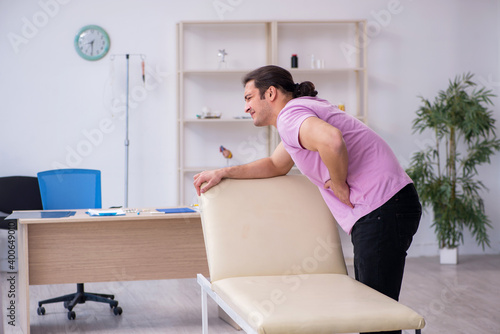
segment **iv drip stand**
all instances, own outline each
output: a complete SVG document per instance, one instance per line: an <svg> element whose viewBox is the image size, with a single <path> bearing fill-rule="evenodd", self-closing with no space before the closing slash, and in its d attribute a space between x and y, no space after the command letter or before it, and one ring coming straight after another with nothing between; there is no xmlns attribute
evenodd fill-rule
<svg viewBox="0 0 500 334"><path fill-rule="evenodd" d="M129 163L129 103L129 62L130 56L140 56L144 61L145 55L141 54L125 54L123 55L117 54L110 56L113 61L115 56L125 56L126 60L126 103L125 126L125 139L124 143L125 149L125 155L124 188L124 208L128 208L128 189L129 169L128 171ZM144 72L143 73L143 81L144 79ZM144 66L142 70L144 71Z"/></svg>
<svg viewBox="0 0 500 334"><path fill-rule="evenodd" d="M126 74L126 114L125 137L125 143L124 141L125 149L125 169L124 196L124 207L128 209L128 177L129 155L129 138L128 134L129 130L129 54L126 54L126 63L127 67Z"/></svg>

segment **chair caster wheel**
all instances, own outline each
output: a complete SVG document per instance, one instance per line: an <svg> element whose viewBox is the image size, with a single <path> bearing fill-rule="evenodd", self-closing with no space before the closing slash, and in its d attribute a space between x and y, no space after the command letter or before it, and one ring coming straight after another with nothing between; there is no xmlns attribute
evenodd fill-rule
<svg viewBox="0 0 500 334"><path fill-rule="evenodd" d="M74 320L76 317L76 313L73 311L69 311L67 314L68 319L70 320Z"/></svg>
<svg viewBox="0 0 500 334"><path fill-rule="evenodd" d="M45 315L46 310L45 309L45 308L41 306L42 307L38 307L37 310L37 314L40 315Z"/></svg>
<svg viewBox="0 0 500 334"><path fill-rule="evenodd" d="M116 316L121 315L123 311L121 307L118 306L113 308L113 312Z"/></svg>

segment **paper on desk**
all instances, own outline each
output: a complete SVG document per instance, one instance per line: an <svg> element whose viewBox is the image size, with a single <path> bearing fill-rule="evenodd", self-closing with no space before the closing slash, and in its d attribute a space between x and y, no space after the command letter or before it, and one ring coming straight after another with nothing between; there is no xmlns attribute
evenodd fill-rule
<svg viewBox="0 0 500 334"><path fill-rule="evenodd" d="M118 216L125 215L126 213L123 209L119 208L115 209L88 209L87 214L89 214L91 216Z"/></svg>

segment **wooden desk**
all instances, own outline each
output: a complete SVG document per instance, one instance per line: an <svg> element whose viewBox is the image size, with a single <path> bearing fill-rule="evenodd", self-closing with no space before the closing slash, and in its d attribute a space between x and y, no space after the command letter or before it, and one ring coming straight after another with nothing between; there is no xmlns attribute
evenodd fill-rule
<svg viewBox="0 0 500 334"><path fill-rule="evenodd" d="M28 334L30 329L29 285L99 282L142 280L153 280L175 278L195 278L197 273L209 274L200 217L198 213L166 214L142 214L130 213L125 216L90 217L84 210L77 210L76 215L68 218L40 219L18 219L19 303L17 318L23 332Z"/></svg>

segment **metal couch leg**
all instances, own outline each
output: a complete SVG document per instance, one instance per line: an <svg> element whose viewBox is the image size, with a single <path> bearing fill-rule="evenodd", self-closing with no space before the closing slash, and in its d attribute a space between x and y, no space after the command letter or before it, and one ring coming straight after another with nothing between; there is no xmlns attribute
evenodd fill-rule
<svg viewBox="0 0 500 334"><path fill-rule="evenodd" d="M207 296L207 292L203 289L205 288L201 287L201 294L202 314L202 334L208 334L208 323Z"/></svg>

